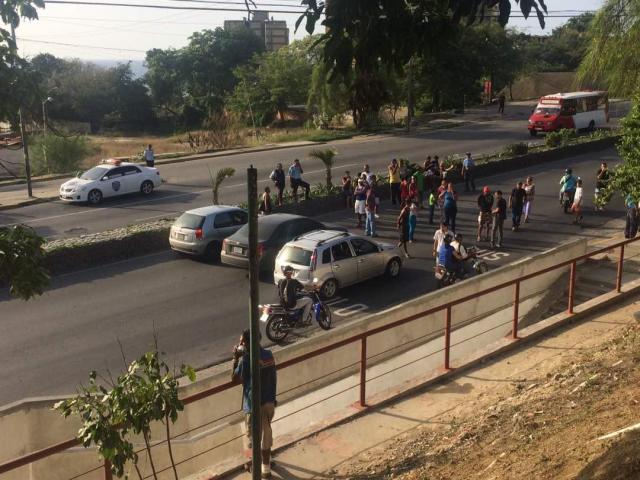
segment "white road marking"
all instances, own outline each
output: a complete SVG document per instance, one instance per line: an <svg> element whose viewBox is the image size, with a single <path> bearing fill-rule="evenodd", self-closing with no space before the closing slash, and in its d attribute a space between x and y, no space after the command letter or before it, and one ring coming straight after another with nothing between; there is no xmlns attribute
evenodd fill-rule
<svg viewBox="0 0 640 480"><path fill-rule="evenodd" d="M353 304L343 308L337 310L332 313L339 316L348 317L363 311L368 310L369 307L366 305L358 303L359 304Z"/></svg>

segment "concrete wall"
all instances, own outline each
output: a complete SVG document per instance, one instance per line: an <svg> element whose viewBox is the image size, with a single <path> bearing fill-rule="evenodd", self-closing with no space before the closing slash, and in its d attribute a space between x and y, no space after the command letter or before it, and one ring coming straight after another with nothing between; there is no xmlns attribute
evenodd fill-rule
<svg viewBox="0 0 640 480"><path fill-rule="evenodd" d="M587 248L586 240L577 240L536 256L527 258L449 288L436 291L342 327L319 333L308 339L276 351L276 360L280 363L372 329L421 312L454 299L466 296L562 262L585 253ZM241 392L239 386L230 390L187 406L171 430L177 432L192 431L174 441L174 456L178 459L207 452L180 466L181 477L237 455L241 448L240 411ZM58 412L50 411L55 399L43 399L9 406L0 411L0 462L13 458L73 437L77 431L78 423L72 420L62 420ZM287 404L304 405L305 400L311 402L311 392L329 382L343 378L357 370L360 353L360 343L353 343L278 372L279 401L284 412ZM455 329L474 322L492 328L493 338L486 334L473 338L466 348L479 348L510 332L513 301L513 287L502 289L452 308L452 324ZM367 357L376 356L374 363L441 336L444 325L444 312L439 312L418 319L399 327L368 337ZM96 465L96 452L79 449L37 462L30 467L0 478L5 479L44 479L53 480L67 478ZM549 290L568 269L560 269L522 282L520 290L520 319L553 296ZM198 382L183 387L182 394L186 396L229 381L229 365L221 365L200 373ZM293 434L286 429L295 424L299 428L311 427L312 419L303 412L294 419L279 423L274 429L278 435ZM166 465L165 446L158 448L158 464ZM459 347L452 350L452 361L463 354ZM163 427L154 428L155 440L162 437ZM465 340L454 332L453 341ZM81 478L101 478L97 474ZM201 428L196 428L208 422L212 422ZM418 338L418 342L407 343Z"/></svg>

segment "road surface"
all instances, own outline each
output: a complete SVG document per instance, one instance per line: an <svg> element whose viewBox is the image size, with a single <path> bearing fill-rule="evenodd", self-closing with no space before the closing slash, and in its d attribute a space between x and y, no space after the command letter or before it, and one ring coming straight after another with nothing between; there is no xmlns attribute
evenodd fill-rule
<svg viewBox="0 0 640 480"><path fill-rule="evenodd" d="M153 331L157 332L161 348L174 364L188 363L198 367L218 362L229 357L232 346L247 323L248 281L245 271L225 266L208 264L177 256L168 251L53 278L52 287L42 296L28 302L9 299L7 291L0 292L0 363L5 366L0 372L0 405L31 396L71 393L78 382L86 380L91 369L118 371L122 368L119 340L129 361L144 352L153 341ZM591 208L595 172L602 158L613 164L618 158L612 150L498 175L485 180L483 184L509 192L516 181L530 174L535 177L537 193L532 223L524 225L522 231L514 233L507 229L503 250L481 252L491 269L558 245L562 241L583 236L590 238L607 237L617 232L602 226L614 219L623 218L621 201L602 212L593 212ZM414 258L405 261L400 278L395 281L376 279L341 291L333 306L335 325L341 325L434 289L431 241L435 227L428 225L422 212L418 221L417 243L409 246ZM570 216L562 214L557 200L558 180L567 164L585 180L585 229L570 225ZM458 231L466 235L467 245L475 243L475 195L461 194ZM381 241L396 241L395 218L397 213L385 203L380 226ZM340 211L321 218L354 228L352 212ZM265 303L276 300L275 287L262 281L260 300Z"/></svg>

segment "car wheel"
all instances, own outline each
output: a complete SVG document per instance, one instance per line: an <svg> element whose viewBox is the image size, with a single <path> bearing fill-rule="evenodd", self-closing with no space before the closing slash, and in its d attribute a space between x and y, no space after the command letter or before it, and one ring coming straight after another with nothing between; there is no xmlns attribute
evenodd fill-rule
<svg viewBox="0 0 640 480"><path fill-rule="evenodd" d="M140 189L141 193L145 195L149 195L153 192L154 188L154 185L152 181L146 180L141 185Z"/></svg>
<svg viewBox="0 0 640 480"><path fill-rule="evenodd" d="M208 244L205 250L204 255L205 258L212 261L219 261L221 253L221 245L218 241L213 241Z"/></svg>
<svg viewBox="0 0 640 480"><path fill-rule="evenodd" d="M103 196L100 190L94 189L89 192L87 196L87 200L89 204L94 205L101 203Z"/></svg>
<svg viewBox="0 0 640 480"><path fill-rule="evenodd" d="M320 290L321 296L326 299L332 298L336 293L338 289L338 282L334 279L329 279L324 282Z"/></svg>
<svg viewBox="0 0 640 480"><path fill-rule="evenodd" d="M399 276L401 268L401 263L400 259L396 258L393 258L388 262L385 273L387 277L392 278L396 278Z"/></svg>

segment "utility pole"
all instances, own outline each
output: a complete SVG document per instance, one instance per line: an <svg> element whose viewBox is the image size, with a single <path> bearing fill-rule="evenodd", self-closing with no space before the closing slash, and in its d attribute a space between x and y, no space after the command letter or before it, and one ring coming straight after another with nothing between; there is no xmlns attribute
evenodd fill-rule
<svg viewBox="0 0 640 480"><path fill-rule="evenodd" d="M25 165L25 172L27 183L27 191L29 197L33 197L32 185L31 178L31 172L28 149L26 126L25 127L24 116L22 106L22 101L20 101L19 110L19 120L20 124L21 136L23 148L23 153ZM12 38L17 50L17 43L16 38L15 27L11 25ZM13 63L15 69L15 60Z"/></svg>
<svg viewBox="0 0 640 480"><path fill-rule="evenodd" d="M252 479L257 480L261 479L261 403L260 358L260 337L258 312L259 294L259 260L257 248L258 240L258 209L257 170L252 165L247 169L249 226L249 252L250 322L250 352L251 374L251 420L252 454Z"/></svg>

